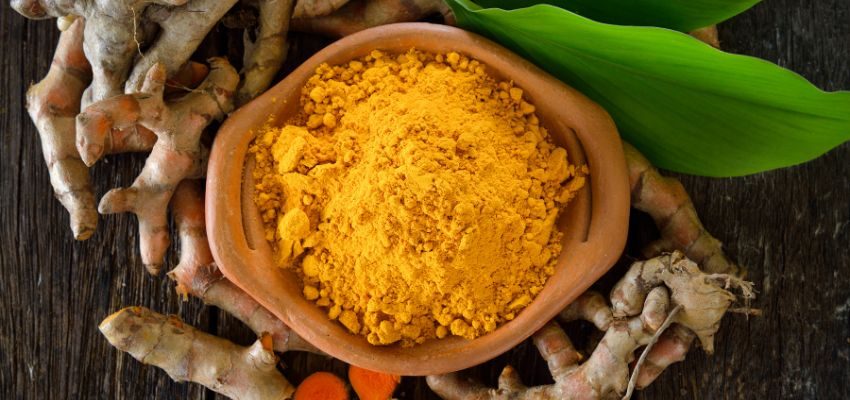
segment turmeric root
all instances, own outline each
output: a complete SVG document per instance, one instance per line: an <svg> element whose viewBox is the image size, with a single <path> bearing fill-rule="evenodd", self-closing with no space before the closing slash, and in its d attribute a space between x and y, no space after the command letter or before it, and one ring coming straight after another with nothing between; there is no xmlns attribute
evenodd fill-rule
<svg viewBox="0 0 850 400"><path fill-rule="evenodd" d="M83 97L83 108L89 104L124 93L125 81L128 89L133 92L140 89L142 78L154 63L165 63L168 71L173 74L185 63L207 33L236 0L138 0L117 2L104 1L14 0L11 6L28 18L39 19L75 15L86 19L84 49L86 57L92 64L93 80ZM141 44L154 37L155 41L130 74L136 54L140 54Z"/></svg>
<svg viewBox="0 0 850 400"><path fill-rule="evenodd" d="M323 353L301 338L281 321L258 303L245 292L224 277L215 264L211 254L207 239L204 215L204 200L200 180L185 180L177 187L171 202L172 211L177 227L180 243L180 260L178 265L167 275L177 283L177 292L185 297L189 294L217 307L239 319L257 334L268 333L273 340L274 350L278 352L297 351L305 351L321 354Z"/></svg>
<svg viewBox="0 0 850 400"><path fill-rule="evenodd" d="M276 368L278 359L273 350L273 341L269 335L262 335L252 346L245 348L226 340L201 332L173 317L167 317L142 307L127 307L109 316L100 324L99 329L111 344L120 350L127 352L142 363L156 366L164 370L176 381L189 381L201 384L212 390L235 399L290 399L295 389Z"/></svg>
<svg viewBox="0 0 850 400"><path fill-rule="evenodd" d="M97 135L97 131L129 129L138 124L153 131L157 136L157 141L140 174L130 188L114 189L102 197L98 210L103 214L122 212L134 212L139 220L141 254L148 271L155 275L159 272L169 241L167 229L167 206L176 187L183 179L201 176L205 173L205 162L206 154L200 143L201 133L211 120L222 116L232 108L232 97L238 81L236 71L223 59L210 59L211 68L210 73L198 89L175 101L165 102L163 96L166 74L164 66L158 63L151 68L139 93L116 96L91 105L77 116L77 132L83 136ZM87 149L79 149L83 154Z"/></svg>
<svg viewBox="0 0 850 400"><path fill-rule="evenodd" d="M81 97L91 78L91 70L82 50L84 22L78 18L62 33L49 71L45 78L27 91L27 109L39 133L42 150L56 197L70 214L70 223L74 236L78 240L88 239L94 232L98 218L87 168L81 159L75 145L75 126L74 118L80 109Z"/></svg>
<svg viewBox="0 0 850 400"><path fill-rule="evenodd" d="M705 274L681 253L675 252L632 264L628 273L617 284L611 294L612 308L604 307L600 295L591 293L585 294L565 311L561 317L586 319L606 333L585 362L580 364L583 357L574 347L569 338L556 323L551 322L534 335L533 342L547 362L555 382L551 385L525 387L512 367L506 367L499 379L499 388L494 390L474 381L462 378L458 373L427 377L427 383L437 394L446 399L589 399L622 396L629 388L629 366L637 349L653 342L665 327L674 322L697 333L707 351L713 350L713 335L718 330L720 320L737 296L726 290L727 284L732 284L741 290L743 297L752 297L751 285L727 275Z"/></svg>
<svg viewBox="0 0 850 400"><path fill-rule="evenodd" d="M188 0L137 0L126 2L98 1L20 0L13 0L11 6L27 18L37 19L73 15L86 18L84 49L87 59L92 63L93 81L84 95L83 107L90 103L114 96L122 93L123 85L139 45L145 38L140 36L145 33L146 29L139 29L139 18L150 4L179 5L185 4Z"/></svg>
<svg viewBox="0 0 850 400"><path fill-rule="evenodd" d="M134 17L143 11L150 1L137 1L132 4L109 2L61 2L53 0L14 0L11 5L22 14L31 18L61 17L59 25L64 28L51 69L45 79L32 87L27 93L28 111L40 133L44 157L50 171L51 182L57 197L70 214L70 224L76 240L85 240L93 234L97 224L97 212L86 165L87 158L79 154L75 146L76 134L73 118L90 100L108 97L119 93L137 45L135 41ZM101 153L150 150L156 138L150 131L140 129L106 131L100 140L109 144L101 147ZM88 17L86 22L81 18L67 18L68 14ZM88 62L95 59L93 65ZM157 3L168 3L163 0Z"/></svg>
<svg viewBox="0 0 850 400"><path fill-rule="evenodd" d="M195 88L205 79L209 72L209 67L205 64L192 61L189 61L175 74L166 81L165 96L167 99L176 94L183 94Z"/></svg>
<svg viewBox="0 0 850 400"><path fill-rule="evenodd" d="M454 19L450 9L443 0L352 0L331 14L314 18L294 18L291 23L292 29L298 31L318 33L330 36L343 36L372 27L391 23L416 21L433 14L442 14L448 24L453 24Z"/></svg>
<svg viewBox="0 0 850 400"><path fill-rule="evenodd" d="M570 322L578 320L582 320L590 322L600 330L605 330L607 326L611 324L613 316L610 309L606 301L602 295L594 291L587 291L581 295L568 306L560 312L557 318L564 322Z"/></svg>
<svg viewBox="0 0 850 400"><path fill-rule="evenodd" d="M629 170L633 208L649 213L661 233L661 238L644 249L644 256L651 257L666 251L679 250L695 261L707 272L735 275L741 273L739 267L726 256L722 249L722 243L711 235L703 226L686 191L679 181L673 178L663 177L639 151L624 141L624 149ZM692 332L675 325L663 334L658 344L648 354L637 381L637 388L647 387L669 365L683 360L695 337Z"/></svg>
<svg viewBox="0 0 850 400"><path fill-rule="evenodd" d="M27 93L27 109L40 134L42 148L56 196L71 215L71 227L76 239L85 240L94 233L98 218L88 172L88 167L105 154L144 151L150 151L157 138L150 130L140 126L128 128L97 131L97 136L89 137L85 136L77 137L74 117L79 113L81 99L85 88L91 80L91 68L83 52L83 40L84 20L80 18L65 18L67 25L61 36L51 68L44 79L30 88ZM206 66L190 62L174 79L173 84L183 87L196 85L198 73L206 74ZM78 147L86 150L80 154Z"/></svg>
<svg viewBox="0 0 850 400"><path fill-rule="evenodd" d="M76 146L82 159L86 166L90 167L105 155L132 152L149 152L156 142L156 135L151 131L143 126L137 124L124 129L98 130L89 130L78 133ZM198 86L208 74L209 69L206 65L190 61L166 82L165 94L166 98L177 93L184 93Z"/></svg>
<svg viewBox="0 0 850 400"><path fill-rule="evenodd" d="M259 23L256 41L252 43L248 38L247 31L244 36L245 48L243 78L238 89L236 97L236 105L240 106L251 100L269 87L275 75L281 68L285 60L288 48L286 37L293 8L293 0L260 0L257 5L259 12Z"/></svg>
<svg viewBox="0 0 850 400"><path fill-rule="evenodd" d="M169 76L177 74L207 34L238 0L135 0L128 2L36 0L12 0L12 7L27 18L40 19L52 17L63 18L68 15L83 17L88 21L85 30L84 51L93 68L93 82L85 91L82 103L83 108L90 104L125 93L140 92L147 73L154 64L162 64ZM260 0L255 3L261 13L257 39L253 44L246 38L244 81L239 91L237 104L243 104L265 90L283 63L286 52L286 36L294 0ZM146 49L142 55L143 45Z"/></svg>
<svg viewBox="0 0 850 400"><path fill-rule="evenodd" d="M751 284L731 275L719 274L704 274L695 263L685 258L683 254L677 251L669 255L664 255L648 260L634 263L628 272L612 289L611 296L613 317L620 318L638 314L647 295L647 288L655 287L662 284L671 289L671 301L683 307L674 321L695 333L706 353L714 353L714 335L719 328L719 322L736 297L726 289L733 287L739 289L746 300L755 296Z"/></svg>
<svg viewBox="0 0 850 400"><path fill-rule="evenodd" d="M494 390L470 379L464 379L458 373L436 376L429 376L427 380L428 386L444 399L473 399L477 400L492 399L591 399L608 398L625 392L627 387L630 361L636 349L648 343L655 332L651 327L644 325L638 316L629 320L616 322L607 327L606 333L591 356L582 365L578 363L584 358L574 347L566 333L554 322L550 322L533 336L533 342L548 365L555 383L551 385L527 387L523 384L515 370L509 366L505 367L498 381L498 389ZM667 295L664 290L653 292L659 296Z"/></svg>
<svg viewBox="0 0 850 400"><path fill-rule="evenodd" d="M161 64L164 68L167 76L171 76L177 73L195 51L200 43L213 27L236 2L236 0L163 0L167 2L172 2L181 7L149 7L143 14L137 13L136 18L142 17L144 22L156 24L159 28L156 40L138 60L133 67L129 75L125 75L126 80L123 93L135 93L141 91L145 81L146 75L155 64ZM134 49L136 53L140 52L134 40Z"/></svg>
<svg viewBox="0 0 850 400"><path fill-rule="evenodd" d="M312 18L324 16L330 14L346 4L350 0L298 0L295 5L292 17L298 19Z"/></svg>
<svg viewBox="0 0 850 400"><path fill-rule="evenodd" d="M644 257L653 257L664 252L679 250L703 268L706 272L713 273L734 274L738 273L738 267L725 256L721 242L712 236L703 226L686 191L679 181L673 178L663 177L638 150L624 141L624 149L629 170L632 201L633 207L650 215L661 233L661 238L648 246L644 251Z"/></svg>

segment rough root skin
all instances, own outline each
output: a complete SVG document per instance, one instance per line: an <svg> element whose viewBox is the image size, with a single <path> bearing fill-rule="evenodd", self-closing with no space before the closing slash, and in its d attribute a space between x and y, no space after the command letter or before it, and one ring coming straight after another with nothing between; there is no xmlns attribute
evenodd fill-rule
<svg viewBox="0 0 850 400"><path fill-rule="evenodd" d="M125 129L93 129L77 133L77 149L83 161L87 166L91 167L105 155L133 152L150 152L157 140L156 134L143 126L137 124ZM189 61L179 71L166 82L165 94L166 98L174 94L184 94L199 85L208 74L209 69L206 65Z"/></svg>
<svg viewBox="0 0 850 400"><path fill-rule="evenodd" d="M623 142L629 172L633 207L650 215L661 233L661 238L644 249L644 257L653 257L659 254L676 250L683 251L687 257L693 260L708 273L737 274L740 268L727 258L722 249L722 243L705 230L698 216L691 200L684 188L678 180L662 176L641 153L630 144Z"/></svg>
<svg viewBox="0 0 850 400"><path fill-rule="evenodd" d="M198 383L212 390L235 399L290 399L295 389L281 374L276 367L278 359L273 350L271 337L264 335L249 347L241 347L227 340L201 332L173 317L167 317L142 307L128 307L108 316L98 328L111 344L120 350L127 352L142 363L156 366L166 371L174 381L189 381Z"/></svg>
<svg viewBox="0 0 850 400"><path fill-rule="evenodd" d="M133 93L141 90L147 73L157 62L164 66L168 76L175 75L189 59L206 35L224 15L236 2L236 0L173 0L178 3L187 3L182 7L151 7L144 12L144 21L155 22L160 28L156 41L136 63L126 80L124 87L124 93Z"/></svg>
<svg viewBox="0 0 850 400"><path fill-rule="evenodd" d="M428 386L444 399L598 399L624 396L629 386L630 364L634 359L635 351L653 342L665 327L673 320L683 327L697 332L708 351L720 320L736 297L725 289L723 280L700 271L693 262L676 252L633 264L627 274L615 287L611 296L613 307L602 307L601 296L589 291L561 315L567 319L586 319L605 330L605 334L590 356L582 363L582 357L563 330L555 322L550 322L533 336L533 342L547 362L555 384L526 388L512 367L506 367L499 379L499 388L493 389L455 373L427 378ZM748 284L736 281L745 297L753 295ZM659 343L651 349L659 354L667 354L672 350ZM673 356L679 355L673 350Z"/></svg>
<svg viewBox="0 0 850 400"><path fill-rule="evenodd" d="M330 14L346 4L350 0L298 0L295 5L292 17L297 19L314 18L324 16Z"/></svg>
<svg viewBox="0 0 850 400"><path fill-rule="evenodd" d="M238 75L225 59L212 58L210 73L199 88L177 100L166 102L163 98L166 76L165 68L160 63L151 67L140 93L116 96L91 105L77 116L77 131L84 136L97 135L96 131L121 130L129 129L138 124L157 134L157 139L142 171L131 187L111 190L101 199L98 210L102 214L131 212L137 215L139 222L142 261L153 275L159 273L169 242L167 224L167 206L176 187L183 179L204 176L206 153L200 142L202 131L213 119L221 117L232 109L232 96L238 82Z"/></svg>
<svg viewBox="0 0 850 400"><path fill-rule="evenodd" d="M252 43L246 30L244 37L246 51L244 57L243 79L237 92L236 99L236 105L241 106L257 96L269 87L273 79L284 63L288 49L286 38L293 7L293 0L261 0L258 5L259 13L259 26L256 40Z"/></svg>
<svg viewBox="0 0 850 400"><path fill-rule="evenodd" d="M722 249L722 243L711 235L703 226L687 193L679 181L673 178L663 177L640 152L628 143L624 142L624 149L629 171L633 207L647 213L652 217L661 233L661 238L644 249L644 256L652 257L666 251L680 250L684 252L687 257L694 260L707 272L734 275L742 273L739 267L726 256ZM641 370L637 382L637 387L642 388L651 384L666 367L673 363L683 361L695 337L692 332L678 325L674 325L664 333L656 346L648 353L644 366Z"/></svg>
<svg viewBox="0 0 850 400"><path fill-rule="evenodd" d="M447 24L454 24L454 17L450 10L443 0L352 0L331 14L320 17L303 19L294 18L291 23L292 29L297 31L317 33L332 36L345 36L375 26L399 22L412 22L437 13L442 14Z"/></svg>
<svg viewBox="0 0 850 400"><path fill-rule="evenodd" d="M596 291L588 291L581 295L568 306L560 312L557 318L563 322L569 322L578 320L582 320L590 322L599 330L607 330L613 320L611 311L604 297Z"/></svg>
<svg viewBox="0 0 850 400"><path fill-rule="evenodd" d="M83 18L67 17L58 20L64 28L50 70L44 79L30 88L27 93L27 109L40 135L44 157L50 173L51 181L56 196L70 214L70 224L76 240L85 240L95 232L98 218L91 186L88 169L93 163L106 154L146 151L150 151L156 140L156 135L146 128L135 125L126 129L107 129L77 133L74 118L80 112L81 100L85 89L91 81L91 68L83 52L84 22ZM182 79L191 84L191 76L187 75ZM191 62L188 67L198 69Z"/></svg>
<svg viewBox="0 0 850 400"><path fill-rule="evenodd" d="M141 126L135 125L125 129L103 130L80 132L76 139L76 149L79 153L80 157L87 167L91 167L100 159L105 155L132 152L146 152L151 150L156 141L156 135L148 129Z"/></svg>
<svg viewBox="0 0 850 400"><path fill-rule="evenodd" d="M26 0L19 0L12 4L17 11L28 18L63 18L69 15L79 16L86 19L84 47L85 55L92 65L93 80L83 96L83 108L90 104L124 93L125 83L128 92L134 92L139 90L146 72L154 63L164 63L169 74L176 73L186 62L209 31L237 0L158 0L96 1ZM134 66L134 61L140 53L141 45L154 36L156 40Z"/></svg>
<svg viewBox="0 0 850 400"><path fill-rule="evenodd" d="M34 19L42 19L51 17L39 0L11 0L9 5L19 13L27 18Z"/></svg>
<svg viewBox="0 0 850 400"><path fill-rule="evenodd" d="M305 351L322 354L317 348L302 339L281 321L258 303L245 292L224 277L215 264L208 245L204 215L204 199L200 180L185 180L177 187L171 202L172 211L177 227L180 243L180 260L178 265L168 273L169 277L176 281L178 293L184 296L191 295L219 308L239 319L259 335L264 332L271 334L276 352Z"/></svg>
<svg viewBox="0 0 850 400"><path fill-rule="evenodd" d="M714 353L714 335L719 328L720 321L731 304L736 300L736 296L727 290L731 286L740 289L744 298L750 300L753 296L752 285L733 276L723 276L729 279L729 284L723 284L713 275L708 275L702 272L695 263L684 257L682 253L677 251L671 254L659 256L649 260L634 263L628 272L612 289L611 297L613 316L619 318L636 315L641 312L648 294L647 288L663 285L670 289L673 303L682 306L682 310L676 316L674 321L694 332L707 353Z"/></svg>
<svg viewBox="0 0 850 400"><path fill-rule="evenodd" d="M77 18L61 35L49 72L42 81L30 87L27 93L27 110L39 133L44 158L48 168L55 195L70 215L70 225L76 240L85 240L92 236L96 228L98 217L88 171L75 146L75 124L74 119L80 108L80 102L84 91L91 79L91 70L82 48L83 41L84 21Z"/></svg>
<svg viewBox="0 0 850 400"><path fill-rule="evenodd" d="M49 168L56 195L71 215L71 225L75 238L83 240L93 235L98 219L87 169L107 154L152 151L157 141L157 134L143 125L127 124L111 129L95 129L79 132L69 120L79 110L114 97L141 92L148 72L156 65L162 65L170 79L166 94L191 87L180 82L191 83L199 74L206 75L206 69L188 60L208 33L238 0L140 0L118 1L42 0L11 0L11 6L25 17L35 19L56 18L59 29L68 32L60 43L49 75L28 92L29 112L42 137L43 152ZM244 80L237 89L237 105L246 103L268 88L284 61L287 50L286 36L294 0L259 0L251 3L259 9L260 18L256 42L250 43L246 32L246 51L244 57ZM156 252L143 256L151 270L156 270L161 256ZM160 248L161 238L157 243L143 248Z"/></svg>
<svg viewBox="0 0 850 400"><path fill-rule="evenodd" d="M83 107L90 103L121 94L123 85L138 49L139 43L144 41L144 29L139 29L139 19L149 5L184 5L188 0L136 0L117 2L105 1L20 0L12 5L20 13L29 18L64 17L68 15L75 15L86 19L84 49L87 59L91 62L93 73L93 81L86 91L83 98Z"/></svg>

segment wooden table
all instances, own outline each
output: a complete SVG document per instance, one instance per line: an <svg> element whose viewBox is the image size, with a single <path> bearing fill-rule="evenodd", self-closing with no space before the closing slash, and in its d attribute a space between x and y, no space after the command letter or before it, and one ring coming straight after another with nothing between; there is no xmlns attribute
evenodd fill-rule
<svg viewBox="0 0 850 400"><path fill-rule="evenodd" d="M36 132L23 107L26 86L41 79L49 65L58 34L53 22L32 22L14 13L4 2L0 16L2 38L0 78L0 265L0 399L177 398L198 399L215 397L197 385L172 382L163 371L145 366L110 347L97 330L97 324L108 314L127 305L143 305L159 312L176 314L192 325L247 345L254 335L232 318L195 301L180 302L170 281L145 274L139 258L135 217L126 214L101 218L97 233L88 241L75 243L67 226L67 213L53 197ZM850 146L844 145L815 161L798 167L737 179L682 177L708 229L725 242L729 254L749 269L749 278L756 283L760 295L754 306L765 310L762 317L727 316L718 335L716 355L708 357L695 348L686 361L673 367L640 396L650 398L804 398L837 399L850 397L850 194ZM797 71L825 90L850 89L850 0L775 0L763 3L720 27L720 34L725 50L760 57ZM547 383L548 371L532 346L526 343L473 371L492 383L505 362L517 366L527 384ZM92 171L97 196L110 188L128 185L142 166L144 156L119 156L98 164ZM296 383L315 370L322 369L344 374L343 362L294 353L283 356L285 375ZM403 398L433 398L422 379L407 378L397 396ZM651 225L644 215L633 216L634 243L651 231ZM173 265L177 254L172 248L167 261Z"/></svg>

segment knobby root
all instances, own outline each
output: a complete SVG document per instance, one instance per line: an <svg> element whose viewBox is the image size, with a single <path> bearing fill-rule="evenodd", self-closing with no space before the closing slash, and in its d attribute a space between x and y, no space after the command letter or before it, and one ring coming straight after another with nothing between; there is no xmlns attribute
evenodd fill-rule
<svg viewBox="0 0 850 400"><path fill-rule="evenodd" d="M128 353L141 362L161 368L175 381L192 381L234 399L290 399L295 389L276 368L278 359L273 350L273 338L265 333L251 347L241 347L227 340L205 333L185 324L175 317L168 317L141 307L127 307L109 316L98 326L101 332L113 346Z"/></svg>
<svg viewBox="0 0 850 400"><path fill-rule="evenodd" d="M172 0L179 3L187 3L181 7L151 7L145 11L143 21L156 24L159 28L159 32L154 43L149 47L144 55L137 60L129 75L125 75L126 80L123 93L133 93L141 91L145 81L146 75L155 64L161 64L169 77L176 74L186 63L208 33L225 14L238 0Z"/></svg>
<svg viewBox="0 0 850 400"><path fill-rule="evenodd" d="M434 14L442 14L446 22L453 25L454 19L453 14L443 0L352 0L334 12L325 16L313 18L294 18L291 23L292 29L297 31L317 33L332 36L343 36L372 27L391 23L416 21Z"/></svg>
<svg viewBox="0 0 850 400"><path fill-rule="evenodd" d="M113 97L91 105L77 116L77 132L84 137L98 136L102 131L131 129L138 124L156 133L157 139L142 171L130 188L112 189L101 200L97 211L103 214L131 212L138 216L142 259L151 274L159 273L169 242L167 224L167 207L173 192L183 179L205 175L207 151L200 142L202 131L213 119L220 118L232 109L232 96L238 82L238 74L225 59L212 58L210 73L199 88L174 101L166 101L163 97L166 79L165 67L161 64L154 65L148 72L140 92Z"/></svg>
<svg viewBox="0 0 850 400"><path fill-rule="evenodd" d="M273 79L284 63L288 49L287 34L293 9L293 0L260 0L257 5L259 12L259 24L256 40L251 43L247 30L244 35L245 48L243 78L236 96L236 105L241 106L257 96L269 87Z"/></svg>
<svg viewBox="0 0 850 400"><path fill-rule="evenodd" d="M172 211L177 227L180 243L180 260L178 265L167 275L177 283L177 292L185 298L189 295L199 298L207 304L213 305L232 315L244 323L258 335L264 332L271 334L276 352L299 351L306 351L318 354L324 354L300 337L281 321L258 303L248 294L224 277L213 260L207 240L204 212L204 200L201 182L197 180L185 180L177 187L171 202Z"/></svg>
<svg viewBox="0 0 850 400"><path fill-rule="evenodd" d="M710 234L701 223L691 200L684 188L678 180L662 176L639 151L624 141L624 149L629 170L633 207L647 213L652 217L661 233L661 238L644 248L644 256L652 257L666 251L680 250L684 252L687 257L693 260L707 272L736 276L744 272L723 253L721 242ZM647 354L645 367L641 369L636 387L643 388L652 383L662 371L671 364L683 360L695 337L693 332L674 324L661 338L653 350Z"/></svg>
<svg viewBox="0 0 850 400"><path fill-rule="evenodd" d="M350 0L298 0L295 5L292 17L298 19L303 19L321 17L330 14L346 4Z"/></svg>
<svg viewBox="0 0 850 400"><path fill-rule="evenodd" d="M84 20L76 19L61 35L49 72L40 82L30 87L27 93L27 110L39 133L43 155L49 171L50 179L55 195L70 215L70 225L76 240L86 240L94 233L97 223L98 217L88 171L75 146L75 117L80 109L82 96L91 79L91 68L83 53L83 42Z"/></svg>
<svg viewBox="0 0 850 400"><path fill-rule="evenodd" d="M644 251L644 257L653 257L661 253L679 250L709 273L737 274L739 269L723 252L721 242L712 236L701 223L691 200L681 183L674 178L663 177L638 150L624 141L624 149L630 176L632 203L633 207L650 215L661 233L661 238L648 246Z"/></svg>

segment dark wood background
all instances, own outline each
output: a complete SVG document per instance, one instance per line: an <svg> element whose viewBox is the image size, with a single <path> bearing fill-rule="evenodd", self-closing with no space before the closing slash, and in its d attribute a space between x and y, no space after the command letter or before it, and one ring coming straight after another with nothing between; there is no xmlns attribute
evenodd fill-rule
<svg viewBox="0 0 850 400"><path fill-rule="evenodd" d="M35 129L23 109L26 86L41 79L48 69L58 34L52 21L27 21L3 3L0 18L0 254L0 399L87 399L212 398L216 395L196 385L172 382L163 371L143 365L110 347L97 330L97 324L108 314L126 305L143 305L163 313L171 313L200 328L247 345L253 335L233 319L195 301L180 302L169 280L147 276L139 261L135 218L128 215L102 217L97 233L88 241L75 243L67 226L67 213L53 197ZM645 398L804 398L837 399L850 397L850 194L850 145L844 145L815 161L801 166L737 179L682 177L708 229L725 242L730 255L746 267L760 294L754 306L764 310L764 316L750 319L737 315L727 317L718 336L716 354L708 357L695 348L686 361L666 371L659 381L639 395ZM850 0L774 0L764 2L719 28L725 50L761 57L797 71L825 90L850 89ZM528 343L472 371L491 383L506 362L517 366L527 383L544 383L550 379L544 363ZM144 156L118 156L99 163L92 173L98 197L110 188L129 184L143 165ZM295 383L319 369L345 374L344 363L294 352L283 357L285 375ZM396 396L416 399L433 398L422 379L406 378ZM632 249L654 232L646 216L634 215ZM623 269L619 266L606 280L612 281ZM167 262L174 263L177 255L171 250Z"/></svg>

